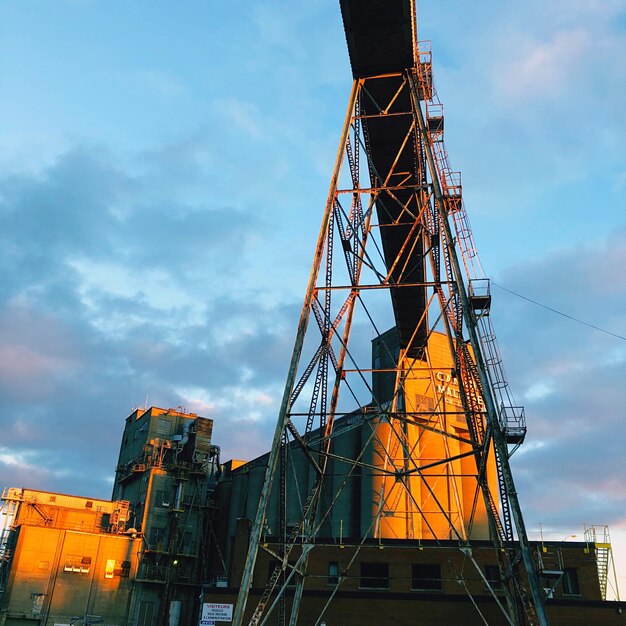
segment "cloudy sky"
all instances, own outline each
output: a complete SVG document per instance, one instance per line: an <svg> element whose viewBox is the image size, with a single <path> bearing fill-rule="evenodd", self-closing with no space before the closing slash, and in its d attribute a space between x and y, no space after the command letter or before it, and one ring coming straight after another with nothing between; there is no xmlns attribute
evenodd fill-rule
<svg viewBox="0 0 626 626"><path fill-rule="evenodd" d="M0 486L24 486L108 498L125 416L137 406L183 407L215 419L215 439L226 457L251 458L269 445L350 87L349 65L338 5L332 0L229 2L144 0L0 0ZM430 0L418 2L420 38L433 41L436 84L446 109L446 141L453 166L463 172L465 198L484 268L498 285L622 336L626 336L626 124L626 0L487 1ZM559 316L495 286L493 320L516 399L525 405L529 426L528 442L514 457L514 469L529 529L545 525L558 538L582 534L582 524L609 524L626 562L626 388L626 342Z"/></svg>

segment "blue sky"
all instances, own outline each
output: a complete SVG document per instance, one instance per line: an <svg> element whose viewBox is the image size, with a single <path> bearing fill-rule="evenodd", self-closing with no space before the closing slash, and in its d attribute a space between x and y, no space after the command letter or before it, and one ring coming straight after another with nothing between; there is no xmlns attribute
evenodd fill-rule
<svg viewBox="0 0 626 626"><path fill-rule="evenodd" d="M228 3L206 1L0 0L0 349L0 483L109 497L124 417L137 405L181 406L215 419L215 437L226 457L252 458L269 444L350 88L349 66L338 5L333 1ZM626 125L626 0L487 1L478 3L418 1L419 36L433 41L435 80L446 112L446 141L452 164L463 172L464 194L483 266L497 284L626 337ZM557 535L581 534L582 523L609 523L616 538L625 545L626 343L550 313L494 287L494 320L511 385L528 413L528 441L513 461L528 526L551 525Z"/></svg>

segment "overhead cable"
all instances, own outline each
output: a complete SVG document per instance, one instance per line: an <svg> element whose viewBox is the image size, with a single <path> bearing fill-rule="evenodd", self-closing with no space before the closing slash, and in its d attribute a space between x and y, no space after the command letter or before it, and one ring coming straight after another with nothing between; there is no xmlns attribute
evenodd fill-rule
<svg viewBox="0 0 626 626"><path fill-rule="evenodd" d="M584 321L553 308L509 289L492 281L491 284L511 294L561 316L601 332L619 339L626 341L626 337L612 332Z"/></svg>

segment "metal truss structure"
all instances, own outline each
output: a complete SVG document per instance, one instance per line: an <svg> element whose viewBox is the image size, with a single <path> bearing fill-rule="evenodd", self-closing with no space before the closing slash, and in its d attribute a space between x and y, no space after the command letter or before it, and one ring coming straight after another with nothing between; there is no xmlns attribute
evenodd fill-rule
<svg viewBox="0 0 626 626"><path fill-rule="evenodd" d="M483 580L501 610L500 620L515 625L547 625L543 594L534 564L508 459L526 435L523 410L512 402L489 317L489 283L480 269L462 197L460 174L451 170L443 140L444 110L433 87L430 44L417 43L414 8L411 2L411 65L400 70L356 77L353 84L265 476L234 616L234 623L264 624L270 614L276 623L297 624L308 566L320 537L339 537L357 550L367 540L385 536L453 542L472 562L472 539L483 515L487 534L499 557L500 581ZM372 482L371 516L344 537L334 511L357 475ZM264 549L277 564L252 613L246 612L257 555ZM394 323L399 337L399 354L386 355L391 366L372 361L366 345ZM355 423L365 432L361 447L348 455L334 444ZM278 507L274 542L265 541L270 500ZM382 397L372 383L382 377L391 382L392 393ZM437 442L440 458L423 458L430 440ZM343 579L341 574L315 624L319 624ZM395 514L400 520L401 534L388 525ZM306 466L306 477L295 476L302 468L295 460L298 454ZM411 386L418 377L421 392L416 394ZM443 355L434 355L434 336ZM448 427L450 422L462 423L458 430ZM447 501L440 496L445 482ZM504 589L504 602L495 590Z"/></svg>

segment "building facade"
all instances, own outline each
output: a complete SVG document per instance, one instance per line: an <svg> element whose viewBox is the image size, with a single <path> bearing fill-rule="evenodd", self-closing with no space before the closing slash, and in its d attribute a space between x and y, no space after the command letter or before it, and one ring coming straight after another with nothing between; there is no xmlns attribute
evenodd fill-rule
<svg viewBox="0 0 626 626"><path fill-rule="evenodd" d="M136 606L132 626L147 626L166 624L173 620L192 624L199 613L198 599L202 583L208 576L209 563L219 562L219 554L214 554L215 544L211 539L213 519L216 513L212 493L219 475L219 448L211 443L213 420L179 410L152 407L146 410L136 410L126 418L113 490L113 499L122 498L130 502L132 513L130 521L143 538L142 548L138 556Z"/></svg>
<svg viewBox="0 0 626 626"><path fill-rule="evenodd" d="M43 626L83 624L104 624L111 626L173 626L197 623L202 585L209 577L209 569L224 573L213 527L216 509L212 494L220 473L218 448L211 443L212 420L179 410L152 407L145 410L135 410L126 418L111 501L24 489L6 489L3 494L4 528L0 543L0 626Z"/></svg>
<svg viewBox="0 0 626 626"><path fill-rule="evenodd" d="M137 556L141 550L142 539L137 533L127 531L128 502L115 502L26 489L9 488L3 491L5 526L0 547L0 623L4 626L24 626L89 623L126 624L131 607L137 566Z"/></svg>
<svg viewBox="0 0 626 626"><path fill-rule="evenodd" d="M293 572L304 549L308 549L306 576L298 623L379 625L384 624L435 626L458 623L466 626L509 623L501 608L506 606L498 552L489 538L485 511L475 516L473 529L466 526L475 493L475 465L467 453L467 425L456 416L461 410L452 362L437 354L443 336L433 332L427 341L433 358L426 369L418 360L403 356L394 328L372 341L372 388L375 402L359 411L337 417L330 445L322 498L334 504L325 518L318 517L320 528L313 551L298 542L288 557ZM626 603L606 601L606 545L589 535L584 542L534 541L531 552L547 599L547 610L552 626L626 625ZM226 463L214 497L221 504L217 532L229 572L220 585L206 585L204 602L235 605L246 559L251 522L255 518L269 455L265 454L247 463ZM404 508L401 499L389 497L394 506L380 511L380 492L394 493L391 479L384 485L383 463L394 450L379 451L371 431L384 432L376 406L384 405L392 410L399 404L413 419L405 431L407 444L426 466L433 464L434 472L421 484L412 484L416 508ZM267 592L281 551L279 488L271 490L259 552L256 560L244 624ZM285 449L287 493L307 493L316 475L301 446L294 442ZM286 499L287 533L297 529L303 505L302 498ZM447 512L458 535L452 536L450 525L441 521L441 512L428 504L432 494L449 504ZM266 607L267 624L280 624L277 607ZM288 615L295 588L287 581L284 599ZM351 471L351 461L359 453L368 461L357 472ZM400 396L394 396L398 387L393 369L400 369L405 377ZM495 463L488 468L488 479L497 493ZM449 467L436 462L445 457L453 458ZM313 444L321 435L314 430L309 441ZM395 367L404 357L407 361L399 368ZM453 435L443 439L441 431Z"/></svg>
<svg viewBox="0 0 626 626"><path fill-rule="evenodd" d="M497 589L491 595L486 581L493 585L499 579L498 558L491 541L473 541L471 548L454 541L373 539L360 544L330 537L320 539L309 562L298 624L324 623L328 626L354 624L361 626L392 624L399 626L432 626L451 625L476 626L509 624L498 606L506 603L504 595ZM603 601L598 577L598 546L587 542L533 542L532 550L548 600L546 604L551 626L622 626L626 624L626 602ZM237 522L230 555L227 586L206 588L204 598L206 603L235 604L248 544L250 520L242 519ZM254 573L245 623L252 614L271 577L278 548L275 538L267 536L260 551ZM285 600L289 611L294 589L288 586ZM279 624L275 611L269 615L267 624ZM288 558L295 565L301 551L294 551Z"/></svg>

